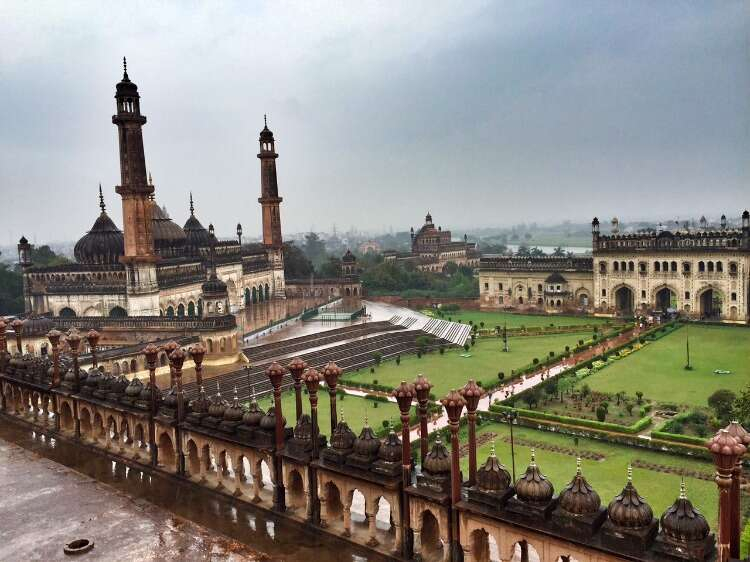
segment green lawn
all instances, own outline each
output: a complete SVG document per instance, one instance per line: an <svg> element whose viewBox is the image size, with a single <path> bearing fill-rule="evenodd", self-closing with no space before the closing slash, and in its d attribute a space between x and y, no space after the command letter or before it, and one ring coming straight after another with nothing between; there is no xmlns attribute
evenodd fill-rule
<svg viewBox="0 0 750 562"><path fill-rule="evenodd" d="M434 385L432 391L439 399L452 389L462 387L470 377L487 384L497 381L497 373L503 371L509 379L511 370L528 365L535 357L541 360L552 350L557 354L563 353L565 346L575 347L579 339L586 339L591 335L587 332L538 336L529 336L515 337L509 339L510 352L502 352L502 341L496 338L478 339L476 345L468 351L469 357L462 357L463 349L448 349L443 356L436 351L419 358L414 355L406 355L402 357L400 366L393 361L389 361L376 368L376 372L372 374L369 369L363 370L359 373L347 373L344 378L356 382L373 383L376 379L378 384L394 387L399 385L402 380L413 381L419 373L424 374Z"/></svg>
<svg viewBox="0 0 750 562"><path fill-rule="evenodd" d="M369 425L375 429L381 429L383 420L387 419L394 423L399 421L399 411L396 403L381 403L348 394L342 401L340 395L337 400L337 408L340 413L343 408L344 418L352 430L358 435L364 424L365 415L367 416ZM329 396L326 388L322 386L318 396L318 413L319 425L321 434L330 435L330 405ZM294 392L287 392L282 395L282 410L288 427L294 427L296 411ZM266 396L258 403L265 411L272 403L272 398ZM303 393L303 412L310 414L309 396Z"/></svg>
<svg viewBox="0 0 750 562"><path fill-rule="evenodd" d="M606 457L599 461L583 459L582 464L583 474L598 493L604 507L622 490L626 482L627 465L635 460L700 472L713 473L712 462L700 460L580 438L578 450L596 452ZM649 502L657 518L679 496L680 476L639 468L633 468L633 481L640 494ZM575 456L537 448L536 453L537 464L554 485L556 494L560 492L575 474ZM689 499L702 511L711 526L715 531L717 518L717 495L715 482L686 476L685 480ZM516 439L544 443L576 450L573 438L552 433L525 428L516 427L513 432ZM498 434L495 444L498 457L511 473L510 444L502 439L510 434L507 425L488 424L480 427L478 435L490 431ZM530 448L517 443L515 447L517 479L525 470L530 460ZM487 442L478 449L478 466L482 465L490 453L491 442ZM461 466L465 479L468 472L468 457L462 457Z"/></svg>
<svg viewBox="0 0 750 562"><path fill-rule="evenodd" d="M715 390L725 388L738 393L750 383L750 329L738 327L704 326L691 326L680 329L648 345L642 349L587 377L585 381L593 390L612 393L624 390L631 395L641 390L647 398L657 401L698 406L707 406L706 400ZM689 332L692 371L685 370L686 356L686 337ZM732 371L727 375L714 374L715 369Z"/></svg>
<svg viewBox="0 0 750 562"><path fill-rule="evenodd" d="M467 324L472 320L475 325L484 322L486 328L493 328L498 325L502 327L506 323L509 328L523 326L530 327L551 326L549 325L562 326L602 324L610 319L586 316L544 315L533 315L494 311L461 310L456 312L444 313L443 318L447 320L449 316L454 321L461 322Z"/></svg>

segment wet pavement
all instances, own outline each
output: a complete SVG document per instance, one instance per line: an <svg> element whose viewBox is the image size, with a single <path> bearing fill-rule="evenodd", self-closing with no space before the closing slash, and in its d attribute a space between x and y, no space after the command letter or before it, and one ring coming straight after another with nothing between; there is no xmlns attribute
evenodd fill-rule
<svg viewBox="0 0 750 562"><path fill-rule="evenodd" d="M321 535L303 526L190 484L156 474L148 475L73 443L46 437L4 417L0 417L0 538L0 561L104 560L145 562L166 560L205 561L271 561L308 562L312 559L335 562L361 562L380 559L363 550ZM63 554L63 544L82 538L92 540L95 546L91 551L72 557Z"/></svg>

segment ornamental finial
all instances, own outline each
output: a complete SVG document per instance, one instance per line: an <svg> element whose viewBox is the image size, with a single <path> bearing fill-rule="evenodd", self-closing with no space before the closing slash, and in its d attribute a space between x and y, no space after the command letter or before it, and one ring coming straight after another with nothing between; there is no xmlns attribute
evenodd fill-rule
<svg viewBox="0 0 750 562"><path fill-rule="evenodd" d="M490 457L493 458L497 457L496 456L495 442L494 439L491 443Z"/></svg>
<svg viewBox="0 0 750 562"><path fill-rule="evenodd" d="M532 467L535 467L536 465L535 452L535 448L532 448L531 451L531 463L530 463Z"/></svg>
<svg viewBox="0 0 750 562"><path fill-rule="evenodd" d="M127 57L123 56L123 81L128 81L129 79L127 72L127 63L126 58Z"/></svg>
<svg viewBox="0 0 750 562"><path fill-rule="evenodd" d="M104 213L106 208L105 206L102 189L101 183L99 183L99 205L102 213Z"/></svg>
<svg viewBox="0 0 750 562"><path fill-rule="evenodd" d="M686 488L684 477L683 475L681 478L680 490L680 494L679 498L682 499L687 499Z"/></svg>
<svg viewBox="0 0 750 562"><path fill-rule="evenodd" d="M581 465L581 457L577 457L576 462L576 472L577 476L581 476L582 472Z"/></svg>
<svg viewBox="0 0 750 562"><path fill-rule="evenodd" d="M194 208L192 192L191 190L189 197L190 205L189 204L190 215L193 216L194 214Z"/></svg>
<svg viewBox="0 0 750 562"><path fill-rule="evenodd" d="M264 112L264 127L267 128L267 116Z"/></svg>
<svg viewBox="0 0 750 562"><path fill-rule="evenodd" d="M632 465L630 464L628 464L627 471L627 479L628 483L632 483L633 477L632 479L633 475Z"/></svg>

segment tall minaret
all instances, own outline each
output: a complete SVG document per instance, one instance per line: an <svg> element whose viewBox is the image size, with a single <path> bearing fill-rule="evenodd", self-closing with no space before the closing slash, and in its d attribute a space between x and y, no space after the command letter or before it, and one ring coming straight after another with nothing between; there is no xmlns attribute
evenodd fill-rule
<svg viewBox="0 0 750 562"><path fill-rule="evenodd" d="M280 249L282 244L280 213L280 205L282 198L278 196L276 165L275 161L278 155L275 151L273 133L268 129L266 117L264 115L264 127L259 136L260 150L257 156L261 162L261 196L258 200L262 207L263 243L267 248Z"/></svg>
<svg viewBox="0 0 750 562"><path fill-rule="evenodd" d="M126 268L127 280L128 314L134 316L159 316L158 288L155 263L159 257L154 254L152 231L152 202L150 197L155 189L147 180L142 131L142 127L146 122L146 117L141 115L137 85L129 80L125 59L123 59L124 72L122 80L116 86L117 113L112 117L112 121L118 128L121 177L121 184L116 187L116 192L122 196L124 244L124 255L120 258Z"/></svg>

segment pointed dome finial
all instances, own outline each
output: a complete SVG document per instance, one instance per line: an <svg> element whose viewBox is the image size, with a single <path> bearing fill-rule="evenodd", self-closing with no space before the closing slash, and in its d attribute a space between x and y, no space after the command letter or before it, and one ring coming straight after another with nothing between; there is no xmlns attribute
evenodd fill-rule
<svg viewBox="0 0 750 562"><path fill-rule="evenodd" d="M535 467L536 467L536 461L535 452L535 448L532 448L531 451L531 461L530 466Z"/></svg>
<svg viewBox="0 0 750 562"><path fill-rule="evenodd" d="M368 428L369 427L368 420L368 416L369 415L365 414L364 419L364 428Z"/></svg>
<svg viewBox="0 0 750 562"><path fill-rule="evenodd" d="M106 209L104 201L101 183L99 183L99 205L102 213L104 213Z"/></svg>
<svg viewBox="0 0 750 562"><path fill-rule="evenodd" d="M576 474L577 476L581 476L582 475L581 462L581 458L579 455L576 460Z"/></svg>
<svg viewBox="0 0 750 562"><path fill-rule="evenodd" d="M268 128L267 127L267 114L264 113L264 127Z"/></svg>
<svg viewBox="0 0 750 562"><path fill-rule="evenodd" d="M344 419L344 412L343 408L344 407L340 408L340 421L342 424L345 420Z"/></svg>
<svg viewBox="0 0 750 562"><path fill-rule="evenodd" d="M128 81L129 79L127 72L127 63L126 58L127 57L123 56L123 81Z"/></svg>
<svg viewBox="0 0 750 562"><path fill-rule="evenodd" d="M492 458L496 458L496 451L495 447L495 443L494 439L491 443L490 457Z"/></svg>
<svg viewBox="0 0 750 562"><path fill-rule="evenodd" d="M194 205L193 200L192 191L190 191L189 199L190 203L189 208L191 217L192 216L194 215Z"/></svg>
<svg viewBox="0 0 750 562"><path fill-rule="evenodd" d="M633 477L633 472L632 465L630 464L628 464L627 471L627 479L628 483L632 483Z"/></svg>
<svg viewBox="0 0 750 562"><path fill-rule="evenodd" d="M149 170L148 177L148 181L149 185L153 185L153 182L151 173Z"/></svg>
<svg viewBox="0 0 750 562"><path fill-rule="evenodd" d="M681 478L680 491L679 499L687 499L686 488L684 477L683 475Z"/></svg>

